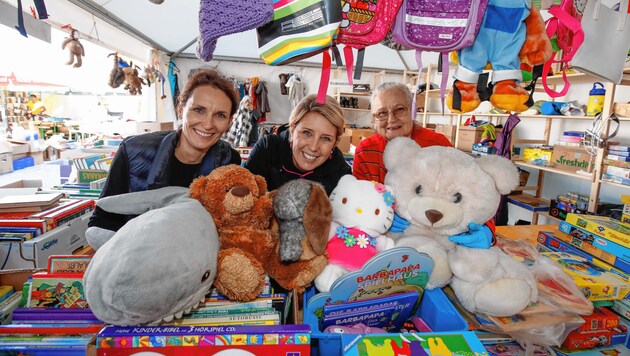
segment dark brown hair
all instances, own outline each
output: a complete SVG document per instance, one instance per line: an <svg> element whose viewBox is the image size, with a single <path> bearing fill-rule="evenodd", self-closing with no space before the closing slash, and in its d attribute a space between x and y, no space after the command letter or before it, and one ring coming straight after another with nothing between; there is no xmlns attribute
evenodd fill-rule
<svg viewBox="0 0 630 356"><path fill-rule="evenodd" d="M237 93L235 92L233 84L221 76L217 71L210 69L200 69L193 74L188 80L184 88L180 93L178 97L177 108L177 114L180 119L182 118L183 109L191 95L197 87L208 85L220 90L224 92L231 102L231 107L230 118L237 112L239 99Z"/></svg>

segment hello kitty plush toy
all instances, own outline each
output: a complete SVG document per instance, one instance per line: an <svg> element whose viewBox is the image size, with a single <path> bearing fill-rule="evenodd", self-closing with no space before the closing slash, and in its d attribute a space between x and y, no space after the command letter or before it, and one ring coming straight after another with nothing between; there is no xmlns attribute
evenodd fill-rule
<svg viewBox="0 0 630 356"><path fill-rule="evenodd" d="M337 186L330 195L330 199L333 209L333 220L326 250L328 254L328 264L315 280L315 285L320 292L328 292L331 286L338 278L351 271L360 269L368 260L379 252L394 247L394 242L391 238L384 236L391 226L394 215L394 195L388 186L375 182L363 180L357 180L353 175L345 175L340 180Z"/></svg>

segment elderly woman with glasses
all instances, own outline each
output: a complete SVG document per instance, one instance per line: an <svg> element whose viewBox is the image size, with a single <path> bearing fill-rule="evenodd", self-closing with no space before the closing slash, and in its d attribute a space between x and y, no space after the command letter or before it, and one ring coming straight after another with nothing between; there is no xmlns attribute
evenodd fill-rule
<svg viewBox="0 0 630 356"><path fill-rule="evenodd" d="M347 164L341 151L336 146L343 132L344 119L341 107L334 98L327 96L324 104L317 103L315 94L306 97L300 101L290 114L289 123L280 127L277 134L268 135L258 141L252 151L245 167L253 173L264 177L269 190L273 190L292 180L302 178L322 184L329 196L342 176L351 173L351 167Z"/></svg>
<svg viewBox="0 0 630 356"><path fill-rule="evenodd" d="M411 109L412 103L412 94L406 86L400 83L387 82L378 86L374 91L371 98L371 109L374 120L374 128L377 134L361 141L357 147L355 153L353 167L353 175L358 179L375 181L383 183L387 172L383 160L383 153L388 142L397 137L410 137L422 147L437 146L453 147L450 141L443 135L424 128L417 123L413 121ZM475 248L489 248L494 242L494 221L488 221L485 225L476 226L474 230L450 238L452 242ZM396 215L392 232L402 232L408 224L404 219Z"/></svg>
<svg viewBox="0 0 630 356"><path fill-rule="evenodd" d="M353 166L353 175L359 179L376 181L383 184L387 171L383 162L383 153L387 142L397 137L409 137L413 139L422 147L435 146L452 146L449 140L443 135L424 128L412 120L411 106L412 102L412 94L406 86L400 83L387 82L378 86L374 91L371 98L371 109L374 120L374 128L377 134L361 141L356 148Z"/></svg>

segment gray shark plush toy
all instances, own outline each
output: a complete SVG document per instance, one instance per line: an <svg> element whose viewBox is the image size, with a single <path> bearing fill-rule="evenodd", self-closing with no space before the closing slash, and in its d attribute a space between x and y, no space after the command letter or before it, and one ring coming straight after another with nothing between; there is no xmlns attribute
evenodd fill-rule
<svg viewBox="0 0 630 356"><path fill-rule="evenodd" d="M122 214L141 214L126 224L97 250L84 276L83 281L87 300L95 316L107 323L118 325L135 325L179 318L198 305L210 288L215 277L219 243L217 231L212 216L197 200L189 197L189 188L167 187L160 189L126 194L100 199L96 204L106 211Z"/></svg>

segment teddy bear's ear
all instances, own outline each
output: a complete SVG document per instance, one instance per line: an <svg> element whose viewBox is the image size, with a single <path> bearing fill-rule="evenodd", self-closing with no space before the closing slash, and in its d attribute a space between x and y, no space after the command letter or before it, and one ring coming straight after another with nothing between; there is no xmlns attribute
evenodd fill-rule
<svg viewBox="0 0 630 356"><path fill-rule="evenodd" d="M421 149L419 145L412 139L405 137L400 137L392 140L386 145L383 158L385 166L388 170L392 170L394 168L409 161L409 157L413 156L419 153Z"/></svg>
<svg viewBox="0 0 630 356"><path fill-rule="evenodd" d="M267 190L267 185L265 180L262 176L256 175L254 175L254 179L258 187L258 191L259 189L258 195L261 196L265 194Z"/></svg>
<svg viewBox="0 0 630 356"><path fill-rule="evenodd" d="M491 155L493 156L483 156L474 160L484 172L491 176L495 183L497 190L500 194L508 194L519 185L519 174L515 165L508 159L501 156Z"/></svg>
<svg viewBox="0 0 630 356"><path fill-rule="evenodd" d="M195 199L200 200L202 196L205 189L206 184L208 180L207 177L199 177L195 179L194 179L189 188L189 191L190 197Z"/></svg>

